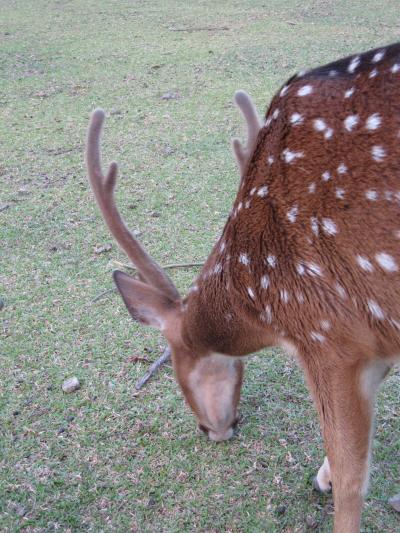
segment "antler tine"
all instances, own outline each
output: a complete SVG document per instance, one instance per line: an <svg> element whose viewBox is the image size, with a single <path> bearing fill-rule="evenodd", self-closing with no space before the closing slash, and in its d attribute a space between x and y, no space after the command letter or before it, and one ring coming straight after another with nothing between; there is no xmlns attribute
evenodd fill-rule
<svg viewBox="0 0 400 533"><path fill-rule="evenodd" d="M174 300L179 298L179 294L175 286L163 270L147 253L140 243L135 239L126 226L115 204L114 191L117 177L118 167L114 161L110 165L106 177L104 177L101 167L100 144L100 136L105 116L104 111L100 109L96 109L91 116L88 132L86 150L85 154L89 180L97 202L106 223L117 242L137 268L140 278L155 287Z"/></svg>
<svg viewBox="0 0 400 533"><path fill-rule="evenodd" d="M262 126L262 124L256 108L249 95L244 91L240 90L235 93L234 98L236 104L242 113L245 119L247 127L247 145L243 146L240 140L236 138L232 140L232 146L241 175L243 175L250 158L255 149L258 133Z"/></svg>

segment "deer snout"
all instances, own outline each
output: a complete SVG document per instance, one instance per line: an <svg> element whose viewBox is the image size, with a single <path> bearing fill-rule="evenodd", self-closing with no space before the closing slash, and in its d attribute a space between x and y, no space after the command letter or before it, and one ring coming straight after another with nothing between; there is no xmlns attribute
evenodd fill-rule
<svg viewBox="0 0 400 533"><path fill-rule="evenodd" d="M217 442L221 442L230 439L235 433L239 418L237 417L229 427L225 429L219 430L214 430L207 427L201 424L198 425L199 429L206 434L211 441Z"/></svg>

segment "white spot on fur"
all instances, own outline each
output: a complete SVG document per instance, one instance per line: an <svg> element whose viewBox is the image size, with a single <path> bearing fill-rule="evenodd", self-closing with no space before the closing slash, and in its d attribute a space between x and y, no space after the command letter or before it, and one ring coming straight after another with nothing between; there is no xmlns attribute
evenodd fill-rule
<svg viewBox="0 0 400 533"><path fill-rule="evenodd" d="M305 268L303 264L302 263L298 263L296 267L296 269L299 275L304 275L305 273Z"/></svg>
<svg viewBox="0 0 400 533"><path fill-rule="evenodd" d="M375 68L370 72L369 77L369 78L373 78L377 76L378 72L379 71Z"/></svg>
<svg viewBox="0 0 400 533"><path fill-rule="evenodd" d="M358 115L349 115L344 121L344 126L347 131L351 132L355 126L356 126L359 121L359 119Z"/></svg>
<svg viewBox="0 0 400 533"><path fill-rule="evenodd" d="M285 149L282 153L283 158L284 158L286 163L290 164L291 163L295 160L304 156L304 153L299 151L300 152L296 152Z"/></svg>
<svg viewBox="0 0 400 533"><path fill-rule="evenodd" d="M272 165L274 161L274 157L273 156L269 156L267 159L268 164L271 165Z"/></svg>
<svg viewBox="0 0 400 533"><path fill-rule="evenodd" d="M372 63L376 63L382 60L385 54L385 50L382 50L376 53L375 54L372 59Z"/></svg>
<svg viewBox="0 0 400 533"><path fill-rule="evenodd" d="M320 132L324 131L327 127L327 126L324 120L319 118L320 119L315 119L313 122L314 128L315 130Z"/></svg>
<svg viewBox="0 0 400 533"><path fill-rule="evenodd" d="M365 195L368 200L375 201L378 199L378 195L377 191L371 189L366 191Z"/></svg>
<svg viewBox="0 0 400 533"><path fill-rule="evenodd" d="M367 304L369 309L369 310L373 316L379 320L384 320L385 316L383 311L377 303L376 301L372 300L368 300Z"/></svg>
<svg viewBox="0 0 400 533"><path fill-rule="evenodd" d="M297 216L298 212L298 207L296 206L294 206L288 211L287 216L288 220L293 223L296 221Z"/></svg>
<svg viewBox="0 0 400 533"><path fill-rule="evenodd" d="M226 246L225 242L222 241L219 248L220 248L220 251L221 253L225 250Z"/></svg>
<svg viewBox="0 0 400 533"><path fill-rule="evenodd" d="M255 297L254 290L253 292L252 288L248 287L247 290L248 293L251 299L254 299Z"/></svg>
<svg viewBox="0 0 400 533"><path fill-rule="evenodd" d="M345 299L347 296L345 289L338 283L335 284L335 289L339 296L343 299Z"/></svg>
<svg viewBox="0 0 400 533"><path fill-rule="evenodd" d="M396 328L396 329L400 330L400 322L392 318L389 319L390 324Z"/></svg>
<svg viewBox="0 0 400 533"><path fill-rule="evenodd" d="M382 121L381 116L377 113L373 113L375 114L370 115L367 120L366 123L366 129L371 130L375 130L380 127Z"/></svg>
<svg viewBox="0 0 400 533"><path fill-rule="evenodd" d="M299 291L297 292L296 293L296 298L298 302L302 304L303 302L304 304L304 298L303 294Z"/></svg>
<svg viewBox="0 0 400 533"><path fill-rule="evenodd" d="M341 163L337 168L337 170L338 174L342 174L346 173L348 169L346 165L343 163Z"/></svg>
<svg viewBox="0 0 400 533"><path fill-rule="evenodd" d="M302 97L310 94L313 92L313 87L310 85L304 85L304 86L300 88L297 92L297 95Z"/></svg>
<svg viewBox="0 0 400 533"><path fill-rule="evenodd" d="M255 187L253 187L250 192L249 194L252 195L254 195L255 191L256 193L257 188Z"/></svg>
<svg viewBox="0 0 400 533"><path fill-rule="evenodd" d="M311 194L313 194L314 193L316 188L316 184L313 182L309 184L308 188L308 192Z"/></svg>
<svg viewBox="0 0 400 533"><path fill-rule="evenodd" d="M217 275L217 274L221 273L222 269L222 265L219 263L218 263L214 266L213 273Z"/></svg>
<svg viewBox="0 0 400 533"><path fill-rule="evenodd" d="M251 201L249 200L248 199L245 203L245 208L248 209L250 207Z"/></svg>
<svg viewBox="0 0 400 533"><path fill-rule="evenodd" d="M329 171L325 171L322 175L322 180L325 181L329 181L331 178L331 173L330 175Z"/></svg>
<svg viewBox="0 0 400 533"><path fill-rule="evenodd" d="M280 97L283 97L287 92L289 87L286 84L281 90L279 94L280 94Z"/></svg>
<svg viewBox="0 0 400 533"><path fill-rule="evenodd" d="M374 146L373 146L371 151L373 159L378 162L382 162L386 154L385 150L382 146L376 145Z"/></svg>
<svg viewBox="0 0 400 533"><path fill-rule="evenodd" d="M272 314L271 307L270 305L266 305L264 311L263 315L266 322L271 323L272 321Z"/></svg>
<svg viewBox="0 0 400 533"><path fill-rule="evenodd" d="M344 93L344 98L349 98L353 95L355 90L353 86L352 88L351 88Z"/></svg>
<svg viewBox="0 0 400 533"><path fill-rule="evenodd" d="M353 73L360 64L360 56L356 56L352 58L348 66L348 72Z"/></svg>
<svg viewBox="0 0 400 533"><path fill-rule="evenodd" d="M317 236L318 236L319 232L318 219L315 217L311 217L311 228L313 233Z"/></svg>
<svg viewBox="0 0 400 533"><path fill-rule="evenodd" d="M384 252L382 252L375 255L375 258L378 263L382 268L388 272L394 272L398 270L398 267L396 262L394 258L390 255Z"/></svg>
<svg viewBox="0 0 400 533"><path fill-rule="evenodd" d="M333 129L331 128L327 128L324 134L324 138L328 140L329 139L332 137L333 133Z"/></svg>
<svg viewBox="0 0 400 533"><path fill-rule="evenodd" d="M356 255L356 260L359 265L364 271L371 272L374 270L372 263L365 257L360 255Z"/></svg>
<svg viewBox="0 0 400 533"><path fill-rule="evenodd" d="M337 233L338 232L337 227L333 220L328 218L323 218L322 221L322 228L326 234L327 233L329 235L333 235Z"/></svg>
<svg viewBox="0 0 400 533"><path fill-rule="evenodd" d="M248 255L244 253L241 253L239 257L239 262L247 266L248 264L249 266L250 262Z"/></svg>
<svg viewBox="0 0 400 533"><path fill-rule="evenodd" d="M390 202L393 200L393 193L392 191L386 190L384 193L385 199Z"/></svg>
<svg viewBox="0 0 400 533"><path fill-rule="evenodd" d="M292 125L299 125L303 123L303 119L304 120L302 115L296 112L292 114L289 120Z"/></svg>
<svg viewBox="0 0 400 533"><path fill-rule="evenodd" d="M268 193L268 188L267 186L263 186L258 189L257 194L260 197L265 197Z"/></svg>
<svg viewBox="0 0 400 533"><path fill-rule="evenodd" d="M278 108L274 110L272 117L275 120L279 115L280 111Z"/></svg>
<svg viewBox="0 0 400 533"><path fill-rule="evenodd" d="M310 262L306 264L307 268L307 273L314 277L315 276L322 276L322 270L320 266L314 263Z"/></svg>
<svg viewBox="0 0 400 533"><path fill-rule="evenodd" d="M343 199L345 194L345 190L341 188L336 188L335 193L336 197L339 199Z"/></svg>
<svg viewBox="0 0 400 533"><path fill-rule="evenodd" d="M269 276L267 275L263 275L261 278L261 286L263 289L267 289L269 285Z"/></svg>
<svg viewBox="0 0 400 533"><path fill-rule="evenodd" d="M267 258L267 262L270 267L273 268L276 266L276 262L277 262L276 256L272 255L268 255Z"/></svg>
<svg viewBox="0 0 400 533"><path fill-rule="evenodd" d="M322 330L327 331L331 328L331 322L328 320L323 320L320 322L320 326Z"/></svg>
<svg viewBox="0 0 400 533"><path fill-rule="evenodd" d="M392 73L396 73L400 71L400 64L397 64L397 63L393 65L390 70L391 70Z"/></svg>
<svg viewBox="0 0 400 533"><path fill-rule="evenodd" d="M311 339L318 342L323 343L325 342L325 336L320 333L315 331L311 331L310 335Z"/></svg>
<svg viewBox="0 0 400 533"><path fill-rule="evenodd" d="M289 294L287 290L283 289L281 290L280 291L280 297L283 302L286 303L289 301Z"/></svg>

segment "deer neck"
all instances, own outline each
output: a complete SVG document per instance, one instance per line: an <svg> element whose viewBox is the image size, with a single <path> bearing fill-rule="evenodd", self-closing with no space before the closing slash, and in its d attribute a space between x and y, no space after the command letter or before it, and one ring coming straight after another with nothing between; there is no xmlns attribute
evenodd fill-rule
<svg viewBox="0 0 400 533"><path fill-rule="evenodd" d="M230 272L225 263L224 268L218 261L218 256L212 254L206 263L201 273L183 303L183 339L193 353L207 354L211 352L239 356L244 356L257 351L267 346L276 344L275 339L275 332L264 322L256 319L258 312L241 299L230 279Z"/></svg>

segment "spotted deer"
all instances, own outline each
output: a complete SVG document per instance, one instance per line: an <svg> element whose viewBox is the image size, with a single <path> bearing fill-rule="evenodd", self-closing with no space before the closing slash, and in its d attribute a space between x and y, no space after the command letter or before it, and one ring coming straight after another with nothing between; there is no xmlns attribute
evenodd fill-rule
<svg viewBox="0 0 400 533"><path fill-rule="evenodd" d="M358 533L363 500L367 485L372 427L374 397L379 384L392 365L400 360L400 43L347 58L294 76L277 92L262 122L249 96L241 90L235 94L235 101L245 118L249 134L246 145L233 139L233 147L241 177L238 193L222 234L186 297L182 298L171 280L129 232L116 207L113 195L118 168L113 162L104 178L101 168L99 142L105 112L97 108L92 114L88 134L86 160L91 186L103 216L113 236L137 268L139 280L119 271L114 272L115 283L133 319L161 330L171 349L174 372L187 402L196 416L200 427L212 441L223 441L233 436L243 376L243 357L269 346L280 346L295 357L302 366L319 414L327 455L314 483L324 492L333 486L335 510L334 533Z"/></svg>

